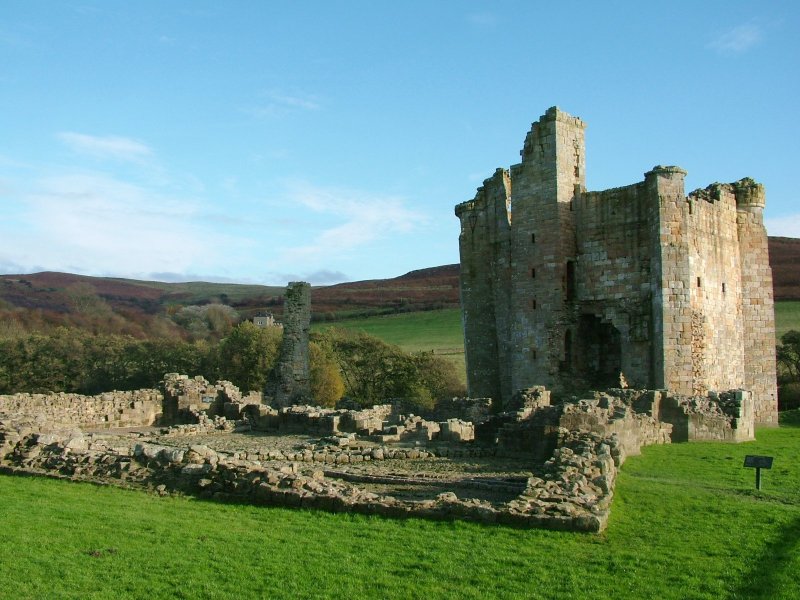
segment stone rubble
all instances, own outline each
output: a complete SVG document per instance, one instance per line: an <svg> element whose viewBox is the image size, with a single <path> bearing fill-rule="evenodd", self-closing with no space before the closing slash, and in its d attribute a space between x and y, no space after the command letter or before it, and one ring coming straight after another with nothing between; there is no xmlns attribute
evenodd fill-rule
<svg viewBox="0 0 800 600"><path fill-rule="evenodd" d="M260 396L243 397L233 384L168 374L162 391L113 392L92 397L62 394L0 396L0 472L31 473L148 489L158 494L181 493L207 498L397 516L472 520L481 522L582 531L600 531L606 526L617 472L624 460L645 445L669 443L678 439L752 439L753 396L741 390L688 398L661 390L611 389L551 406L550 392L541 387L519 392L515 411L489 415L486 401L454 400L438 417L459 405L479 417L478 423L452 416L440 422L411 414L400 414L401 404L393 403L362 410L295 406L275 408L260 403ZM526 460L532 475L525 478L454 476L436 472L449 460ZM429 497L398 497L384 491L400 484L430 490ZM362 470L372 464L409 464L410 474ZM227 435L233 446L224 451L190 439L205 440ZM286 445L275 442L293 434L312 435ZM164 422L165 415L172 415L173 423ZM146 429L125 433L134 426Z"/></svg>

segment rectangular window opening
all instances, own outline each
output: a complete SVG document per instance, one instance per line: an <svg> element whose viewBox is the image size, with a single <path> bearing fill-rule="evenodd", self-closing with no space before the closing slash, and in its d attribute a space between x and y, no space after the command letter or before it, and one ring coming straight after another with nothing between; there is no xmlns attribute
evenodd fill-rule
<svg viewBox="0 0 800 600"><path fill-rule="evenodd" d="M726 292L726 285L723 281L722 286L722 293L725 294Z"/></svg>
<svg viewBox="0 0 800 600"><path fill-rule="evenodd" d="M533 299L532 302L532 309L535 310L536 310L537 306L537 302L536 299Z"/></svg>
<svg viewBox="0 0 800 600"><path fill-rule="evenodd" d="M531 276L532 278L536 278L536 270L537 269L533 268L531 270Z"/></svg>
<svg viewBox="0 0 800 600"><path fill-rule="evenodd" d="M532 244L536 243L535 234L536 233L531 233L531 242Z"/></svg>
<svg viewBox="0 0 800 600"><path fill-rule="evenodd" d="M697 277L697 286L698 288L702 287L701 277Z"/></svg>

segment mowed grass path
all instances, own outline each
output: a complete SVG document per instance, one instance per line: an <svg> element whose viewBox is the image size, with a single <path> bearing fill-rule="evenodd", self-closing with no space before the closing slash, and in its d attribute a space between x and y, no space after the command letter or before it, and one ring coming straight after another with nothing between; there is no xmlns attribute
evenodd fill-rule
<svg viewBox="0 0 800 600"><path fill-rule="evenodd" d="M184 498L161 498L137 492L36 478L0 476L0 598L561 598L709 598L799 598L800 589L800 427L758 431L758 441L743 444L697 443L645 448L642 456L629 458L620 474L608 530L600 535L561 533L472 524L390 519L309 511L219 504ZM754 471L741 467L745 453L776 456L774 468L764 474L763 492L754 491Z"/></svg>

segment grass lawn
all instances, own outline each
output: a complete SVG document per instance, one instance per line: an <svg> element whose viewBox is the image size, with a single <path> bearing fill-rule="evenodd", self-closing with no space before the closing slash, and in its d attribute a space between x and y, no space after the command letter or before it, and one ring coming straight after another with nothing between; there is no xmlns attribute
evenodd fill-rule
<svg viewBox="0 0 800 600"><path fill-rule="evenodd" d="M800 598L800 426L758 430L758 441L743 444L697 443L645 448L642 456L629 458L620 475L608 530L600 535L564 533L417 520L396 520L319 512L219 504L184 498L160 498L139 492L34 478L0 476L0 551L0 598L583 598ZM744 454L775 455L774 469L764 472L763 491L754 491L754 470L742 468Z"/></svg>

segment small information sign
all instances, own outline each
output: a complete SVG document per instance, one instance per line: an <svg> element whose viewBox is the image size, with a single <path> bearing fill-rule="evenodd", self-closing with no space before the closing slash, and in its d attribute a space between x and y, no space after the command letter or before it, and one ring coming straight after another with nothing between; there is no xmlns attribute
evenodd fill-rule
<svg viewBox="0 0 800 600"><path fill-rule="evenodd" d="M771 469L773 461L773 457L769 456L751 455L745 455L744 467L756 469L756 489L761 490L761 469Z"/></svg>
<svg viewBox="0 0 800 600"><path fill-rule="evenodd" d="M747 455L745 457L744 467L756 468L760 468L771 469L773 457L769 456Z"/></svg>

